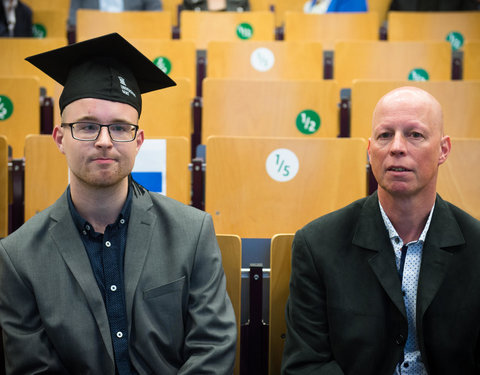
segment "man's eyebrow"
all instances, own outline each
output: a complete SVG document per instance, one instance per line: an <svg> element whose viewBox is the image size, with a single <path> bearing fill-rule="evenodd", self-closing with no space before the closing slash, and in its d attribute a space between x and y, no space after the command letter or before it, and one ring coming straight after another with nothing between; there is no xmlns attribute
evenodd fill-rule
<svg viewBox="0 0 480 375"><path fill-rule="evenodd" d="M89 121L101 124L101 122L97 117L86 115L87 116L83 116L74 121L74 122ZM123 119L117 118L109 122L109 124L116 124L120 123L131 124L135 124L125 119Z"/></svg>

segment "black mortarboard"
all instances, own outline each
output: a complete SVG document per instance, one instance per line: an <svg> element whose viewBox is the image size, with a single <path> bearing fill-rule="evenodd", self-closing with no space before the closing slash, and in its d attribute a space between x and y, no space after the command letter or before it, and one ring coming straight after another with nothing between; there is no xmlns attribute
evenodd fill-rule
<svg viewBox="0 0 480 375"><path fill-rule="evenodd" d="M56 81L64 86L59 102L61 112L69 103L82 98L94 98L126 103L136 108L140 116L142 105L141 94L152 91L176 85L177 84L144 55L116 32L25 58L31 63Z"/></svg>

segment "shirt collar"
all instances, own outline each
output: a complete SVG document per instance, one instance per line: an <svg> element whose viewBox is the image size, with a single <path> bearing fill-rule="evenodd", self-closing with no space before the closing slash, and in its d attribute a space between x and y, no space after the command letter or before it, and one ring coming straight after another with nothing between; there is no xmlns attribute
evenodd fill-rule
<svg viewBox="0 0 480 375"><path fill-rule="evenodd" d="M380 202L380 200L378 200L379 206L384 223L389 233L389 238L392 240L396 238L400 238L393 225L384 210ZM424 228L418 240L416 241L411 241L414 242L424 242L431 222L432 215L434 210L435 204L434 204L431 209L426 223Z"/></svg>
<svg viewBox="0 0 480 375"><path fill-rule="evenodd" d="M90 223L81 216L78 212L74 205L71 197L70 186L68 186L67 191L67 197L68 203L72 218L76 227L81 232L85 230L90 231L88 230L93 229ZM129 185L126 201L123 206L121 211L118 216L116 222L109 225L118 225L119 221L124 219L124 223L128 223L129 218L131 209L132 199L132 190Z"/></svg>

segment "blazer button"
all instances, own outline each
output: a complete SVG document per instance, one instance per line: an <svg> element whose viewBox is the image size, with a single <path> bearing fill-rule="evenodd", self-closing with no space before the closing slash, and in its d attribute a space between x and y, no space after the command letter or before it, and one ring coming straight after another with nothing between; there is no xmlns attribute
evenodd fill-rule
<svg viewBox="0 0 480 375"><path fill-rule="evenodd" d="M405 342L405 337L401 334L400 334L395 337L395 343L398 345L403 345Z"/></svg>

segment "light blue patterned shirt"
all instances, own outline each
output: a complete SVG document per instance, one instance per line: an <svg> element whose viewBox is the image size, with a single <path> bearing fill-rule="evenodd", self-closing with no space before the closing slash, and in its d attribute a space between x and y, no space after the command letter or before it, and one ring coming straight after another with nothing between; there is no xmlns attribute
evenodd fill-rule
<svg viewBox="0 0 480 375"><path fill-rule="evenodd" d="M421 261L423 246L430 224L434 208L432 208L424 228L418 240L410 242L404 245L403 241L398 234L379 202L379 207L395 253L397 269L402 277L402 289L408 322L408 335L404 350L404 356L403 361L398 364L393 375L427 375L421 356L416 335L416 305L417 289L420 271ZM404 257L404 264L402 264L402 249L407 251Z"/></svg>

